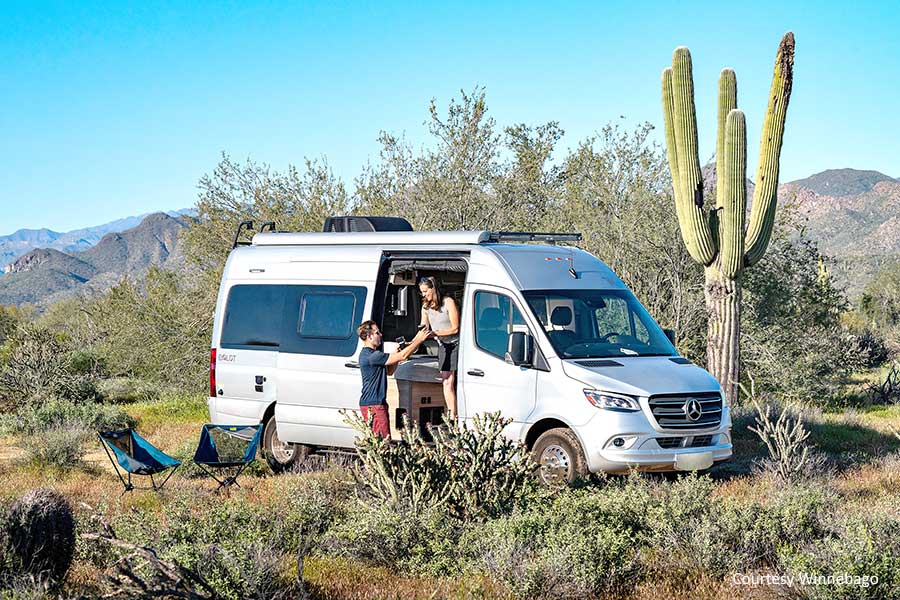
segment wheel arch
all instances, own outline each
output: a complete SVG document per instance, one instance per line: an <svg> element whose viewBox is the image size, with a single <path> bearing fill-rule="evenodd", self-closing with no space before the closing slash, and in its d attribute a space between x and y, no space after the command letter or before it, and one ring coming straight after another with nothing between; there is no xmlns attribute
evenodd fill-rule
<svg viewBox="0 0 900 600"><path fill-rule="evenodd" d="M584 445L577 431L567 423L557 418L548 417L542 419L531 425L526 434L525 439L526 448L530 451L534 448L534 445L539 437L547 431L557 428L566 428L572 430L584 449Z"/></svg>

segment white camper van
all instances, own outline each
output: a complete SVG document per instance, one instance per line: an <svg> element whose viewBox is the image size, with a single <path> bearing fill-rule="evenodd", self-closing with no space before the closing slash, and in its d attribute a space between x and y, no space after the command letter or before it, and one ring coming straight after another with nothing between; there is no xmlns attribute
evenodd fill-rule
<svg viewBox="0 0 900 600"><path fill-rule="evenodd" d="M379 224L395 229L397 219L359 217L360 222L343 222L347 232L303 233L263 231L254 235L250 244L236 245L227 261L218 295L211 352L209 409L211 422L234 424L264 423L263 451L274 470L289 469L315 450L353 448L355 433L345 422L342 410L358 409L361 381L357 358L362 347L355 330L363 320L375 319L387 340L413 338L420 320L419 278L432 275L460 307L459 367L457 374L458 419L468 423L476 414L498 411L512 421L505 434L527 444L546 479L573 479L588 472L621 472L633 467L646 470L701 470L732 455L730 412L717 381L709 373L679 355L671 342L672 332L662 330L623 283L602 261L580 249L555 244L579 238L574 234L377 231ZM435 342L429 341L389 378L388 401L392 435L405 416L422 426L440 421L444 406Z"/></svg>

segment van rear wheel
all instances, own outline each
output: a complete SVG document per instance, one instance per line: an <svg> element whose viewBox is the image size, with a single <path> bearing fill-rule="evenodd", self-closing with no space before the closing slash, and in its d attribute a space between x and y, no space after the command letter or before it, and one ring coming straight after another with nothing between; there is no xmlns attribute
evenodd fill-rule
<svg viewBox="0 0 900 600"><path fill-rule="evenodd" d="M304 462L310 451L309 446L285 442L278 438L275 416L271 415L265 424L262 439L262 451L267 463L274 473L279 473L292 470Z"/></svg>
<svg viewBox="0 0 900 600"><path fill-rule="evenodd" d="M539 465L538 478L544 484L551 487L560 487L573 484L576 480L587 475L588 471L583 451L577 437L571 429L561 427L552 429L545 432L536 440L532 452L532 459Z"/></svg>

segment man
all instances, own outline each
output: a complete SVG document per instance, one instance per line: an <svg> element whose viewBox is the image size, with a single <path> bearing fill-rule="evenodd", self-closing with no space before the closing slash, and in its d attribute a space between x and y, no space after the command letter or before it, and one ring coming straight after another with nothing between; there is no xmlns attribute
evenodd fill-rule
<svg viewBox="0 0 900 600"><path fill-rule="evenodd" d="M362 379L362 391L360 399L360 406L363 418L368 421L371 413L373 421L372 425L374 433L386 439L390 439L390 427L386 401L387 389L387 375L392 374L399 363L408 359L415 351L431 334L427 329L420 330L409 345L401 351L387 354L377 349L382 345L382 334L377 324L372 319L362 323L358 328L358 334L364 345L359 357L359 362Z"/></svg>

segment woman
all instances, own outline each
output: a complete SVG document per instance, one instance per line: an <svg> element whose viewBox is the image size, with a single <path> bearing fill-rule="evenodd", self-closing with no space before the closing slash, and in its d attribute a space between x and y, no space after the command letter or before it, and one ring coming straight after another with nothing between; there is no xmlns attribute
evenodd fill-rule
<svg viewBox="0 0 900 600"><path fill-rule="evenodd" d="M442 297L436 279L432 277L424 277L419 280L419 288L422 298L422 312L421 325L426 328L430 328L439 345L438 363L440 368L443 385L443 391L448 413L448 418L452 420L456 419L456 398L455 387L458 356L459 328L459 313L456 304L451 297Z"/></svg>

